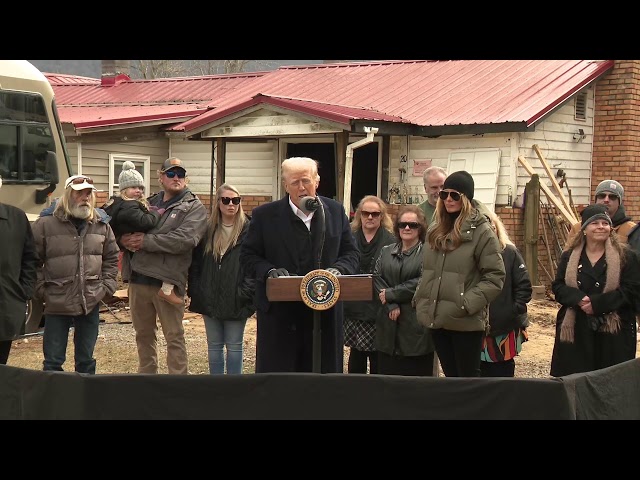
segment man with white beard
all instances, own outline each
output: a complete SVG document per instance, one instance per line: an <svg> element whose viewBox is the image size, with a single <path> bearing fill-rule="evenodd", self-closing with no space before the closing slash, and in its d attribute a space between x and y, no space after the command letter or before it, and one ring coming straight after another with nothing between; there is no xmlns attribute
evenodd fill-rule
<svg viewBox="0 0 640 480"><path fill-rule="evenodd" d="M96 374L96 361L93 356L99 328L99 302L114 293L117 287L118 259L119 248L105 212L95 208L95 189L92 179L85 175L73 175L66 180L64 195L43 211L32 227L39 260L39 267L36 285L36 296L44 300L45 323L43 341L43 351L44 355L43 370L62 371L65 360L69 330L74 325L75 371L81 373Z"/></svg>

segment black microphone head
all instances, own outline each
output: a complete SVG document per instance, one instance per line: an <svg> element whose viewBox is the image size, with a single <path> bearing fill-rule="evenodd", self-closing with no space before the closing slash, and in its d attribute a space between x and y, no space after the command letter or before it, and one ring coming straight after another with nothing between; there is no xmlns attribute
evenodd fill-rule
<svg viewBox="0 0 640 480"><path fill-rule="evenodd" d="M308 213L315 211L319 208L320 202L318 198L309 196L301 197L300 204L300 209Z"/></svg>

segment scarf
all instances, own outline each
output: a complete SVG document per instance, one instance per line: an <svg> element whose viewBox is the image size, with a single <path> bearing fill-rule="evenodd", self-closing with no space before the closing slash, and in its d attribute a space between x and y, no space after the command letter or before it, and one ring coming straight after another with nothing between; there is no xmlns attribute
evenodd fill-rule
<svg viewBox="0 0 640 480"><path fill-rule="evenodd" d="M606 282L603 291L604 293L616 290L619 286L621 267L621 260L619 255L612 245L610 239L607 239L605 246L605 255L607 263L606 272ZM577 282L578 268L583 246L582 244L575 247L571 253L567 266L565 277L565 284L574 288L578 288ZM560 331L560 342L574 343L576 312L576 307L568 307L563 320ZM620 330L620 318L617 312L611 312L604 315L605 321L603 325L599 328L599 331L615 334Z"/></svg>
<svg viewBox="0 0 640 480"><path fill-rule="evenodd" d="M366 241L362 229L357 230L355 233L356 244L360 253L360 273L372 273L375 264L373 262L377 255L377 252L382 248L383 234L383 227L379 227L370 243Z"/></svg>

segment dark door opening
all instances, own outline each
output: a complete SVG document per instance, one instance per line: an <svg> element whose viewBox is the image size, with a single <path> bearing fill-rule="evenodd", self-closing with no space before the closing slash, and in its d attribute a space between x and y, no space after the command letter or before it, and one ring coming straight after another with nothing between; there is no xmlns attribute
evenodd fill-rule
<svg viewBox="0 0 640 480"><path fill-rule="evenodd" d="M337 194L335 147L333 143L287 143L286 157L301 156L310 157L319 162L320 183L317 194L335 199ZM378 157L378 142L373 142L354 150L351 195L352 212L356 208L360 200L367 195L377 195Z"/></svg>

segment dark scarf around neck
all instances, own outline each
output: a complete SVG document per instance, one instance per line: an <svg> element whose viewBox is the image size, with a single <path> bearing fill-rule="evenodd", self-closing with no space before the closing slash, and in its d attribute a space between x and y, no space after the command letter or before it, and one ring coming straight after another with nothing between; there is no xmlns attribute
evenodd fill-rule
<svg viewBox="0 0 640 480"><path fill-rule="evenodd" d="M357 230L354 236L355 236L357 247L360 253L360 273L370 273L374 266L372 263L376 254L382 247L383 231L383 227L379 227L371 241L372 242L367 242L362 229Z"/></svg>

